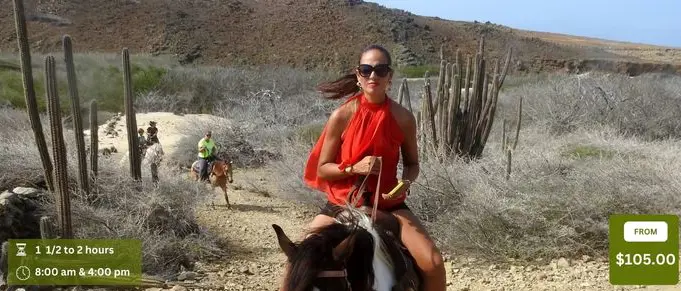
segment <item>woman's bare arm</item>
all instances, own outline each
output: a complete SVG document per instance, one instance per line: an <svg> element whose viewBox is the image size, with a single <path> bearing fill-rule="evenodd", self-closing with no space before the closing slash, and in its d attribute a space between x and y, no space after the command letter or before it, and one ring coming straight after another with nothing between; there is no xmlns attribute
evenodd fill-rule
<svg viewBox="0 0 681 291"><path fill-rule="evenodd" d="M414 116L410 111L405 110L406 117L405 118L406 121L403 128L404 136L405 137L401 149L404 167L402 175L402 179L412 181L416 180L420 171L419 164L418 149L416 131L416 121Z"/></svg>
<svg viewBox="0 0 681 291"><path fill-rule="evenodd" d="M327 123L326 135L321 150L317 173L320 178L331 181L346 178L351 175L338 168L340 165L335 162L341 146L341 136L347 124L350 115L346 107L341 107L332 112Z"/></svg>

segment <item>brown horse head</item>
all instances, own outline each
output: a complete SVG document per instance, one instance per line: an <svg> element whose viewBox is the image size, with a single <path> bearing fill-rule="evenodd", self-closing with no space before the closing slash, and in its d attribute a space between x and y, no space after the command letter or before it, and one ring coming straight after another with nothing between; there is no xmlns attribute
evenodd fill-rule
<svg viewBox="0 0 681 291"><path fill-rule="evenodd" d="M380 238L368 219L360 217L334 223L311 232L305 239L298 243L293 243L278 225L272 225L276 233L279 245L287 257L289 265L285 275L284 290L289 291L307 291L311 290L346 291L390 290L396 282L389 256L380 247Z"/></svg>
<svg viewBox="0 0 681 291"><path fill-rule="evenodd" d="M230 161L217 160L212 163L211 174L217 177L227 177L229 183L233 183L233 171L232 162Z"/></svg>

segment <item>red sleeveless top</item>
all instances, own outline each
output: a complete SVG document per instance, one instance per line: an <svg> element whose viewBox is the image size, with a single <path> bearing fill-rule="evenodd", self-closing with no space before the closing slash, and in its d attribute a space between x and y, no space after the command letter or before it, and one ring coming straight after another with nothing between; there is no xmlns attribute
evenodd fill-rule
<svg viewBox="0 0 681 291"><path fill-rule="evenodd" d="M406 195L390 200L385 200L380 194L387 193L397 185L397 166L399 161L400 149L404 136L401 129L389 110L393 100L387 97L383 103L379 104L371 103L365 98L363 93L359 93L348 99L344 104L359 99L359 106L342 134L340 151L337 155L335 162L339 164L339 170L359 162L363 158L370 155L382 157L382 167L378 209L388 209L401 203L406 199ZM329 201L337 205L344 205L346 201L350 202L349 193L359 176L355 175L340 180L328 181L317 176L317 169L321 151L327 130L327 125L323 130L317 142L311 151L304 172L304 179L307 185L313 188L326 193ZM365 190L372 193L371 200L373 204L375 198L378 175L369 175L365 185ZM360 196L357 207L362 204L363 200Z"/></svg>

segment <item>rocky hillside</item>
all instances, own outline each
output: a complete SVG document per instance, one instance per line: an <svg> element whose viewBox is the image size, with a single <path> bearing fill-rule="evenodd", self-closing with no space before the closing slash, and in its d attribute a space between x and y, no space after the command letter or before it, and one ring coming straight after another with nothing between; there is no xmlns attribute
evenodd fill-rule
<svg viewBox="0 0 681 291"><path fill-rule="evenodd" d="M231 65L255 65L264 64L287 65L306 68L346 69L356 62L357 52L363 47L372 43L383 44L392 50L398 63L402 65L438 64L440 46L444 44L444 53L451 57L457 48L466 53L474 52L479 37L484 34L487 41L486 49L488 56L499 56L512 46L516 56L515 69L527 71L561 70L566 69L575 71L593 68L601 68L637 74L646 71L681 72L681 61L674 65L666 55L679 56L678 50L662 49L654 55L655 59L641 57L635 45L610 51L606 42L596 45L587 45L551 34L527 32L489 23L478 23L451 21L421 16L359 0L204 0L198 1L176 0L124 0L120 1L100 0L25 0L31 46L35 51L46 52L60 49L60 38L62 34L72 35L76 51L120 52L121 48L128 47L134 52L176 55L181 63L193 63ZM0 52L13 52L17 50L15 35L12 0L0 0Z"/></svg>

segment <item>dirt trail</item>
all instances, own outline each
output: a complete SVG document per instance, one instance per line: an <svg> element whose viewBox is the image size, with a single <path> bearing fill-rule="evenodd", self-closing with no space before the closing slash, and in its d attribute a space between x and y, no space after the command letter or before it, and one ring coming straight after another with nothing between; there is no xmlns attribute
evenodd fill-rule
<svg viewBox="0 0 681 291"><path fill-rule="evenodd" d="M211 228L229 242L228 254L223 262L217 263L202 264L198 271L204 273L206 277L198 282L211 286L220 287L226 290L277 290L277 285L282 275L285 258L278 246L274 232L271 227L272 222L278 224L293 238L299 237L304 226L315 214L313 208L277 198L275 188L276 176L268 174L266 170L235 171L235 185L244 185L246 178L274 195L270 197L246 189L230 190L230 202L234 205L232 210L227 210L221 193L214 193L216 209L207 206L197 212L201 222ZM587 258L577 261L560 259L549 262L537 262L531 266L523 265L495 264L472 258L459 258L446 254L446 266L448 277L448 290L588 290L681 290L680 286L629 286L625 287L613 286L608 282L608 265L606 261Z"/></svg>
<svg viewBox="0 0 681 291"><path fill-rule="evenodd" d="M234 184L230 185L229 196L232 209L227 209L222 195L218 192L214 193L215 207L208 205L197 211L199 221L228 242L227 253L224 262L201 264L200 271L205 272L206 276L202 283L230 290L277 290L286 258L278 246L272 224L278 224L293 240L300 236L307 220L315 215L314 208L273 197L268 194L274 192L274 177L266 175L262 170L248 171L234 170ZM251 189L250 183L258 185L258 190Z"/></svg>
<svg viewBox="0 0 681 291"><path fill-rule="evenodd" d="M212 193L214 205L207 205L197 209L196 214L200 223L227 242L226 255L218 260L199 262L181 284L197 286L202 288L189 287L190 290L277 290L283 270L285 258L276 241L276 237L271 225L278 223L293 240L299 238L306 224L316 213L315 207L279 198L277 186L277 176L266 169L246 170L237 168L234 172L234 184L229 185L229 196L232 209L227 209L223 196L217 189ZM448 283L447 290L653 290L681 290L681 286L611 286L608 280L608 262L604 259L592 259L587 257L574 261L558 258L551 261L538 261L531 264L496 264L470 257L445 254ZM175 149L171 144L178 141L181 136L178 126L187 123L189 118L208 119L216 118L208 115L192 115L180 116L163 113L138 114L138 124L146 126L147 120L157 120L159 129L159 137L167 153ZM116 158L123 158L127 148L124 125L124 116L114 128L120 133L118 137L108 137L104 135L106 124L99 129L102 146L115 145L119 150ZM186 290L177 285L174 290ZM161 290L156 287L149 290ZM205 190L210 193L208 186Z"/></svg>

